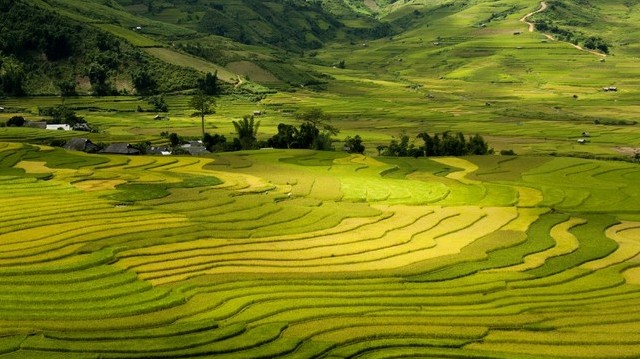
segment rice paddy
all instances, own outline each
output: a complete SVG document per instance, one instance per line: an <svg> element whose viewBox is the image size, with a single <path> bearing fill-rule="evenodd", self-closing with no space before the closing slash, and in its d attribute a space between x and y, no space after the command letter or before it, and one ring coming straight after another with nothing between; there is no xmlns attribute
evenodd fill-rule
<svg viewBox="0 0 640 359"><path fill-rule="evenodd" d="M209 158L88 155L4 142L0 152L4 160L0 182L4 218L0 236L0 350L3 357L140 358L202 356L238 358L276 357L291 358L327 358L423 356L510 358L633 357L639 353L638 318L633 309L640 299L638 227L634 182L640 171L635 164L577 159L524 157L498 164L483 158L403 159L378 161L364 156L302 151L259 151L238 166L218 165L238 162L228 155ZM568 178L580 175L579 185L566 183ZM575 201L575 193L584 193L579 206ZM605 188L624 193L617 198ZM504 175L494 175L497 164ZM413 171L387 170L412 167Z"/></svg>
<svg viewBox="0 0 640 359"><path fill-rule="evenodd" d="M258 102L238 96L222 97L206 124L206 130L233 138L232 120L262 109L259 139L272 137L279 122L293 123L289 112L312 107L326 108L343 136L363 135L367 149L364 155L303 150L260 150L192 157L92 155L42 145L79 136L77 132L3 127L0 131L0 358L390 358L413 357L478 358L639 358L640 352L640 235L640 168L637 163L587 158L626 159L620 153L640 147L638 126L622 123L637 120L638 69L633 25L607 30L618 43L606 60L528 29L519 19L539 6L538 1L502 0L490 2L410 2L411 6L385 15L390 21L408 11L422 18L402 34L359 44L335 44L318 50L310 67L330 77L326 91L299 90L270 94ZM64 102L101 130L87 135L95 142L133 141L166 144L159 132L177 132L182 136L200 136L199 119L192 117L187 95L166 95L170 120L153 121L153 114L135 110L149 105L140 97L69 97ZM417 147L420 131L480 133L497 149L514 149L520 156L489 155L454 158L375 158L375 146L406 132ZM95 24L164 61L217 74L226 81L238 80L232 71L255 72L256 80L274 81L253 63L240 59L224 67L161 45L160 39L130 30L134 17L124 27L109 23ZM2 122L16 113L37 121L37 107L57 105L60 97L2 99ZM637 19L637 5L619 0L598 3L606 24L624 12L630 21ZM149 20L142 25L165 32L158 22ZM345 69L324 66L345 58ZM615 84L621 91L604 93L600 88ZM57 0L69 12L78 4Z"/></svg>

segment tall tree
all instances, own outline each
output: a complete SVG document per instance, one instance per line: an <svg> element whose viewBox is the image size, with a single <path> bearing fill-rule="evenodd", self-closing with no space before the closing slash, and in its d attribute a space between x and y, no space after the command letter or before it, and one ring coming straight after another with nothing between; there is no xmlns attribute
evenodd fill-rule
<svg viewBox="0 0 640 359"><path fill-rule="evenodd" d="M237 134L242 147L242 149L249 149L253 148L257 138L257 133L260 125L260 121L254 121L254 117L252 116L245 115L241 121L234 121L232 122Z"/></svg>
<svg viewBox="0 0 640 359"><path fill-rule="evenodd" d="M331 135L336 136L339 132L339 130L330 124L330 117L319 108L312 108L296 114L296 118L302 122L298 136L297 141L300 148L307 148L319 150L328 150L332 149L331 142Z"/></svg>
<svg viewBox="0 0 640 359"><path fill-rule="evenodd" d="M217 71L213 73L208 72L204 78L198 80L198 87L200 91L208 95L215 96L219 95L220 89L218 84Z"/></svg>
<svg viewBox="0 0 640 359"><path fill-rule="evenodd" d="M322 109L318 108L312 108L296 114L296 118L300 121L308 123L319 130L323 130L327 131L332 135L337 135L339 131L329 123L330 121L330 116L323 111Z"/></svg>
<svg viewBox="0 0 640 359"><path fill-rule="evenodd" d="M216 103L214 98L202 92L199 92L192 97L189 102L189 106L197 111L197 112L201 118L202 137L204 138L205 134L205 127L204 120L206 114L212 114L216 112L211 107L215 107Z"/></svg>

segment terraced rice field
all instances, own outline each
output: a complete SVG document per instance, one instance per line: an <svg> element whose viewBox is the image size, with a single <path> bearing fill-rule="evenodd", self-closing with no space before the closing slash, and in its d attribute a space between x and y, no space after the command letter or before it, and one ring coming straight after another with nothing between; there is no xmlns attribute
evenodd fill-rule
<svg viewBox="0 0 640 359"><path fill-rule="evenodd" d="M165 358L188 357L244 358L394 358L398 357L501 358L624 358L640 356L640 316L635 309L640 300L640 168L637 164L548 157L481 157L430 159L375 159L338 153L266 150L207 158L98 156L12 143L0 143L0 198L4 215L0 231L0 358Z"/></svg>

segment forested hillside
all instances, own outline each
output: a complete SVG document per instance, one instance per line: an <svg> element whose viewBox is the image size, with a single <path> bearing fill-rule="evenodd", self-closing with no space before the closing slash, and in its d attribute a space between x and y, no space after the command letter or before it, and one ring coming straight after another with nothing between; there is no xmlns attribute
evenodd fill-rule
<svg viewBox="0 0 640 359"><path fill-rule="evenodd" d="M390 26L367 13L358 13L358 4L344 3L339 7L304 1L176 1L172 2L127 0L104 2L99 1L33 0L4 1L0 2L4 16L0 20L0 77L2 94L10 96L33 94L88 93L92 94L163 93L194 87L198 73L219 71L223 81L236 82L239 75L260 83L278 87L318 84L327 81L299 61L306 51L320 48L329 42L360 42L388 35L392 30Z"/></svg>
<svg viewBox="0 0 640 359"><path fill-rule="evenodd" d="M6 95L15 95L49 93L73 94L77 92L88 92L99 95L130 93L136 91L140 93L153 92L165 92L194 87L198 76L195 71L165 63L152 58L129 43L95 28L48 10L19 1L5 1L1 4L3 15L0 20L0 89Z"/></svg>

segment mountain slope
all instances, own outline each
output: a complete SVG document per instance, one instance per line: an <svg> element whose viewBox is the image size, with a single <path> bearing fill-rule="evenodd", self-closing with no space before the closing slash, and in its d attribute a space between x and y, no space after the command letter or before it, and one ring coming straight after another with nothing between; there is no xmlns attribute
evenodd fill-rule
<svg viewBox="0 0 640 359"><path fill-rule="evenodd" d="M286 1L227 0L214 2L205 0L168 2L128 0L114 1L26 0L12 1L4 0L7 16L0 19L0 26L9 29L1 34L0 48L3 62L3 92L8 95L57 93L56 79L64 78L67 83L76 82L78 92L109 93L135 92L134 75L152 78L158 83L153 88L137 92L166 92L192 87L198 72L217 72L222 80L236 83L240 76L277 88L291 86L320 84L326 81L321 74L315 73L291 54L302 55L305 51L321 47L330 41L357 41L386 34L387 29L371 16L361 16L345 5L339 16L328 11L321 4L302 0ZM103 44L112 43L113 49L100 48L96 42L98 37ZM92 67L95 75L92 83L89 73ZM14 84L13 78L20 78L20 84Z"/></svg>
<svg viewBox="0 0 640 359"><path fill-rule="evenodd" d="M347 70L366 69L363 78L378 77L410 84L429 78L446 78L482 83L519 83L539 85L545 76L534 74L526 57L512 51L528 44L535 57L547 51L551 57L536 63L544 67L547 60L557 63L565 55L554 45L542 43L538 32L520 38L512 35L527 29L517 19L539 5L536 1L512 0L460 2L452 1L325 0L321 1L193 0L164 1L154 0L73 1L69 0L2 0L6 15L1 18L0 49L2 87L5 95L59 93L56 82L62 79L68 83L75 80L79 92L135 92L134 76L153 79L157 82L151 92L166 92L192 87L202 72L216 72L224 82L252 81L277 89L314 85L322 89L335 73L330 67L346 64ZM635 56L640 53L635 37L640 31L636 25L640 0L583 0L578 5L565 0L550 0L548 9L532 17L539 31L552 32L557 39L607 45L607 51ZM95 85L104 76L109 84Z"/></svg>
<svg viewBox="0 0 640 359"><path fill-rule="evenodd" d="M2 5L3 15L0 19L0 79L2 83L1 91L8 95L51 93L60 93L60 87L65 87L67 92L92 92L98 94L108 94L134 91L134 80L136 76L164 80L155 82L151 91L166 92L193 87L198 77L196 72L177 66L171 65L153 58L127 42L98 29L41 7L37 7L20 1L6 2Z"/></svg>

